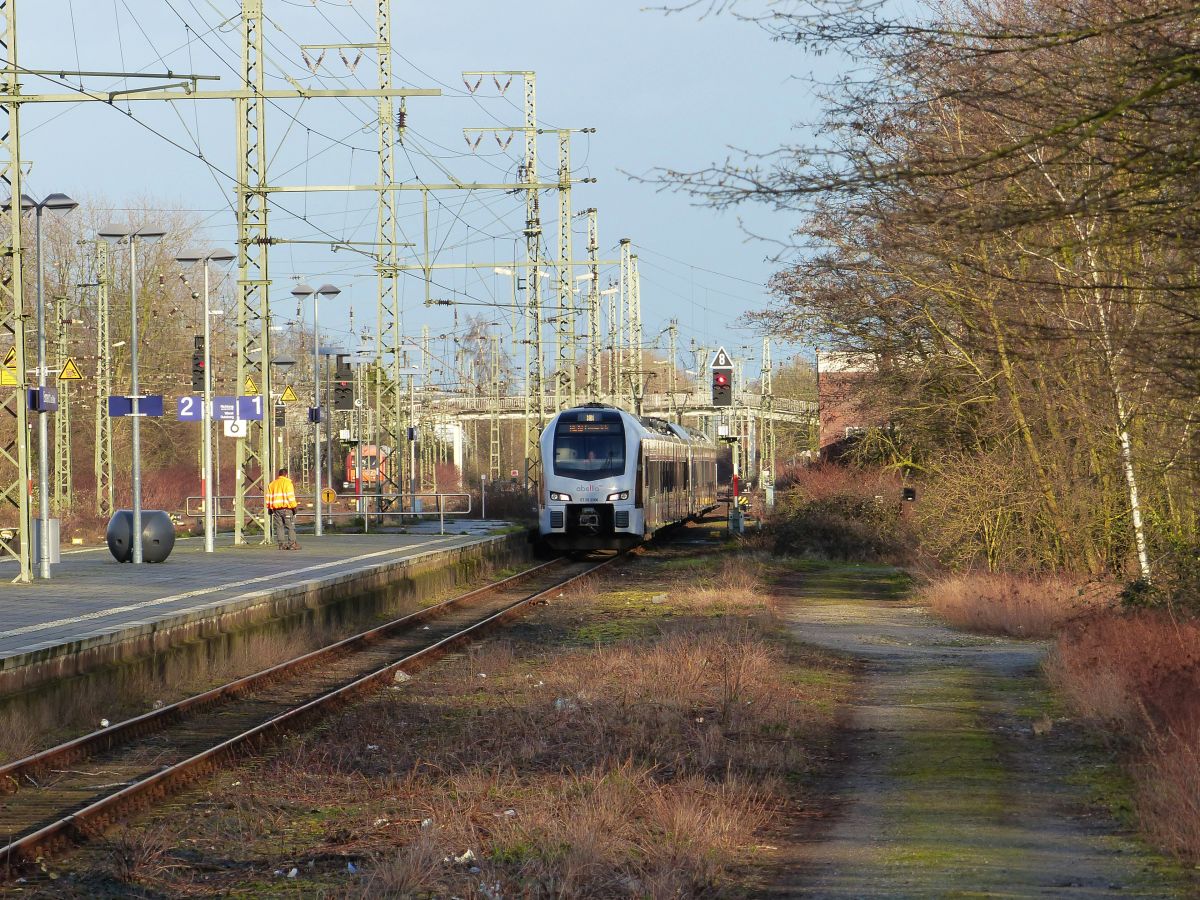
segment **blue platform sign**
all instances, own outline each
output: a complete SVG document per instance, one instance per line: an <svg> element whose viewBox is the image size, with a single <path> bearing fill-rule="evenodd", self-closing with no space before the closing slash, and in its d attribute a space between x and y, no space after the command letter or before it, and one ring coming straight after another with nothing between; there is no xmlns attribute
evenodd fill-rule
<svg viewBox="0 0 1200 900"><path fill-rule="evenodd" d="M43 387L28 388L28 409L43 413L56 412L59 407L57 387L49 386Z"/></svg>
<svg viewBox="0 0 1200 900"><path fill-rule="evenodd" d="M214 419L221 421L233 421L239 418L237 414L237 398L230 396L217 396L213 398L213 407L212 414Z"/></svg>
<svg viewBox="0 0 1200 900"><path fill-rule="evenodd" d="M164 416L164 399L162 395L144 395L139 398L138 408L140 416L159 417ZM108 409L110 417L125 417L133 414L133 399L125 396L109 396L108 401Z"/></svg>
<svg viewBox="0 0 1200 900"><path fill-rule="evenodd" d="M144 416L155 417L160 417L164 416L164 399L163 395L144 395L139 398L138 409L139 413Z"/></svg>
<svg viewBox="0 0 1200 900"><path fill-rule="evenodd" d="M236 403L237 419L244 421L259 421L263 420L263 407L261 395L253 395L251 396L237 396Z"/></svg>
<svg viewBox="0 0 1200 900"><path fill-rule="evenodd" d="M178 421L203 421L203 401L202 397L185 395L178 399L177 414Z"/></svg>

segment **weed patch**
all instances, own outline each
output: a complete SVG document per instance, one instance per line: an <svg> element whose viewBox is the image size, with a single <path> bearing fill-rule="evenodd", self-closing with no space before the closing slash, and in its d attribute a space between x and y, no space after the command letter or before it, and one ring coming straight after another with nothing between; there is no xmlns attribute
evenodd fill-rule
<svg viewBox="0 0 1200 900"><path fill-rule="evenodd" d="M1062 578L1049 577L1039 578L997 573L981 573L943 576L923 588L919 596L933 611L953 627L976 632L1031 638L1051 636L1072 620L1112 605L1115 600L1115 589L1105 585L1081 584Z"/></svg>
<svg viewBox="0 0 1200 900"><path fill-rule="evenodd" d="M1176 618L1163 609L1095 616L1072 625L1061 634L1046 666L1052 682L1077 714L1122 739L1129 752L1134 786L1134 807L1140 825L1159 845L1187 863L1200 862L1200 621Z"/></svg>
<svg viewBox="0 0 1200 900"><path fill-rule="evenodd" d="M171 868L155 874L158 889L196 894L326 892L338 896L444 896L669 897L737 895L743 865L756 854L756 836L828 759L836 709L851 691L849 664L788 642L773 617L774 601L755 575L757 561L723 556L661 566L651 553L608 577L574 585L522 626L358 705L316 731L296 736L271 760L224 774L203 805L138 827L170 829ZM220 866L187 863L201 852Z"/></svg>

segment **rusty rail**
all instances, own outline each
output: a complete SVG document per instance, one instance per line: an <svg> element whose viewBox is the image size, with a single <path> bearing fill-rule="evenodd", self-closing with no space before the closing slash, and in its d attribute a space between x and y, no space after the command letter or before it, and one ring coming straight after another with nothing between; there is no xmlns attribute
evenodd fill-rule
<svg viewBox="0 0 1200 900"><path fill-rule="evenodd" d="M508 605L497 612L385 666L301 704L186 759L147 776L0 847L0 877L11 878L36 865L39 860L98 835L115 822L133 814L211 774L220 765L272 742L283 734L300 728L391 678L396 671L415 672L519 615L529 604L616 561L618 555ZM555 560L403 617L206 692L65 743L0 768L0 778L10 793L20 789L21 778L32 780L39 771L76 762L186 721L188 716L264 685L298 674L323 661L347 655L445 614L452 608L531 579L563 562Z"/></svg>

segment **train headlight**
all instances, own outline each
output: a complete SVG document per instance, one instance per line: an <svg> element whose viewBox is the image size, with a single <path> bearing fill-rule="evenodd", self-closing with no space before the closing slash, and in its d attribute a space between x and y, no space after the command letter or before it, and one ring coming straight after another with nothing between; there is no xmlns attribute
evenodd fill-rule
<svg viewBox="0 0 1200 900"><path fill-rule="evenodd" d="M549 496L551 501L570 502L572 497L568 494L551 491Z"/></svg>
<svg viewBox="0 0 1200 900"><path fill-rule="evenodd" d="M629 490L611 493L607 497L607 501L627 500L629 497Z"/></svg>

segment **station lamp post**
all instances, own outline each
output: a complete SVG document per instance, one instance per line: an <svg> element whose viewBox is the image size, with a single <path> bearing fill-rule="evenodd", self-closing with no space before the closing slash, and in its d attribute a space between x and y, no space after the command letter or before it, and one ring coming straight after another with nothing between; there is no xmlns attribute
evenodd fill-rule
<svg viewBox="0 0 1200 900"><path fill-rule="evenodd" d="M20 212L33 212L35 216L35 231L37 266L36 303L38 395L37 407L39 430L38 478L39 482L39 522L41 538L36 550L39 560L39 577L46 579L51 578L49 544L48 423L46 418L45 391L47 379L44 286L44 255L42 249L42 215L47 210L59 213L69 212L79 205L63 193L51 193L39 202L24 194L20 198ZM9 213L13 207L11 199L3 203L3 209Z"/></svg>
<svg viewBox="0 0 1200 900"><path fill-rule="evenodd" d="M131 356L130 392L132 427L131 451L132 459L132 561L136 566L143 563L140 433L139 339L137 280L137 258L136 247L139 242L152 242L164 237L165 231L153 228L132 229L126 226L110 225L98 231L98 236L114 245L128 243L130 251L131 291L131 330L130 334Z"/></svg>
<svg viewBox="0 0 1200 900"><path fill-rule="evenodd" d="M51 578L49 537L49 494L48 455L49 451L47 411L45 404L45 389L47 385L47 375L44 282L44 256L42 244L42 220L45 210L64 214L78 207L78 203L63 193L51 193L39 202L22 193L20 200L21 211L34 213L37 268L36 295L37 361L38 395L37 410L38 416L38 473L40 540L38 549L40 578L47 579ZM11 202L5 207L11 208Z"/></svg>
<svg viewBox="0 0 1200 900"><path fill-rule="evenodd" d="M202 487L204 510L204 552L209 553L215 552L215 516L213 482L211 348L210 262L225 265L234 262L235 256L230 250L218 249L207 253L184 253L176 257L176 261L183 265L203 264L203 362L204 374L202 399L203 459Z"/></svg>
<svg viewBox="0 0 1200 900"><path fill-rule="evenodd" d="M314 532L317 537L323 534L323 521L321 438L321 419L323 415L320 396L319 298L324 297L332 299L340 294L340 289L328 283L316 289L306 284L298 284L290 292L300 301L309 296L313 297L313 406L309 413L313 420L314 434Z"/></svg>

